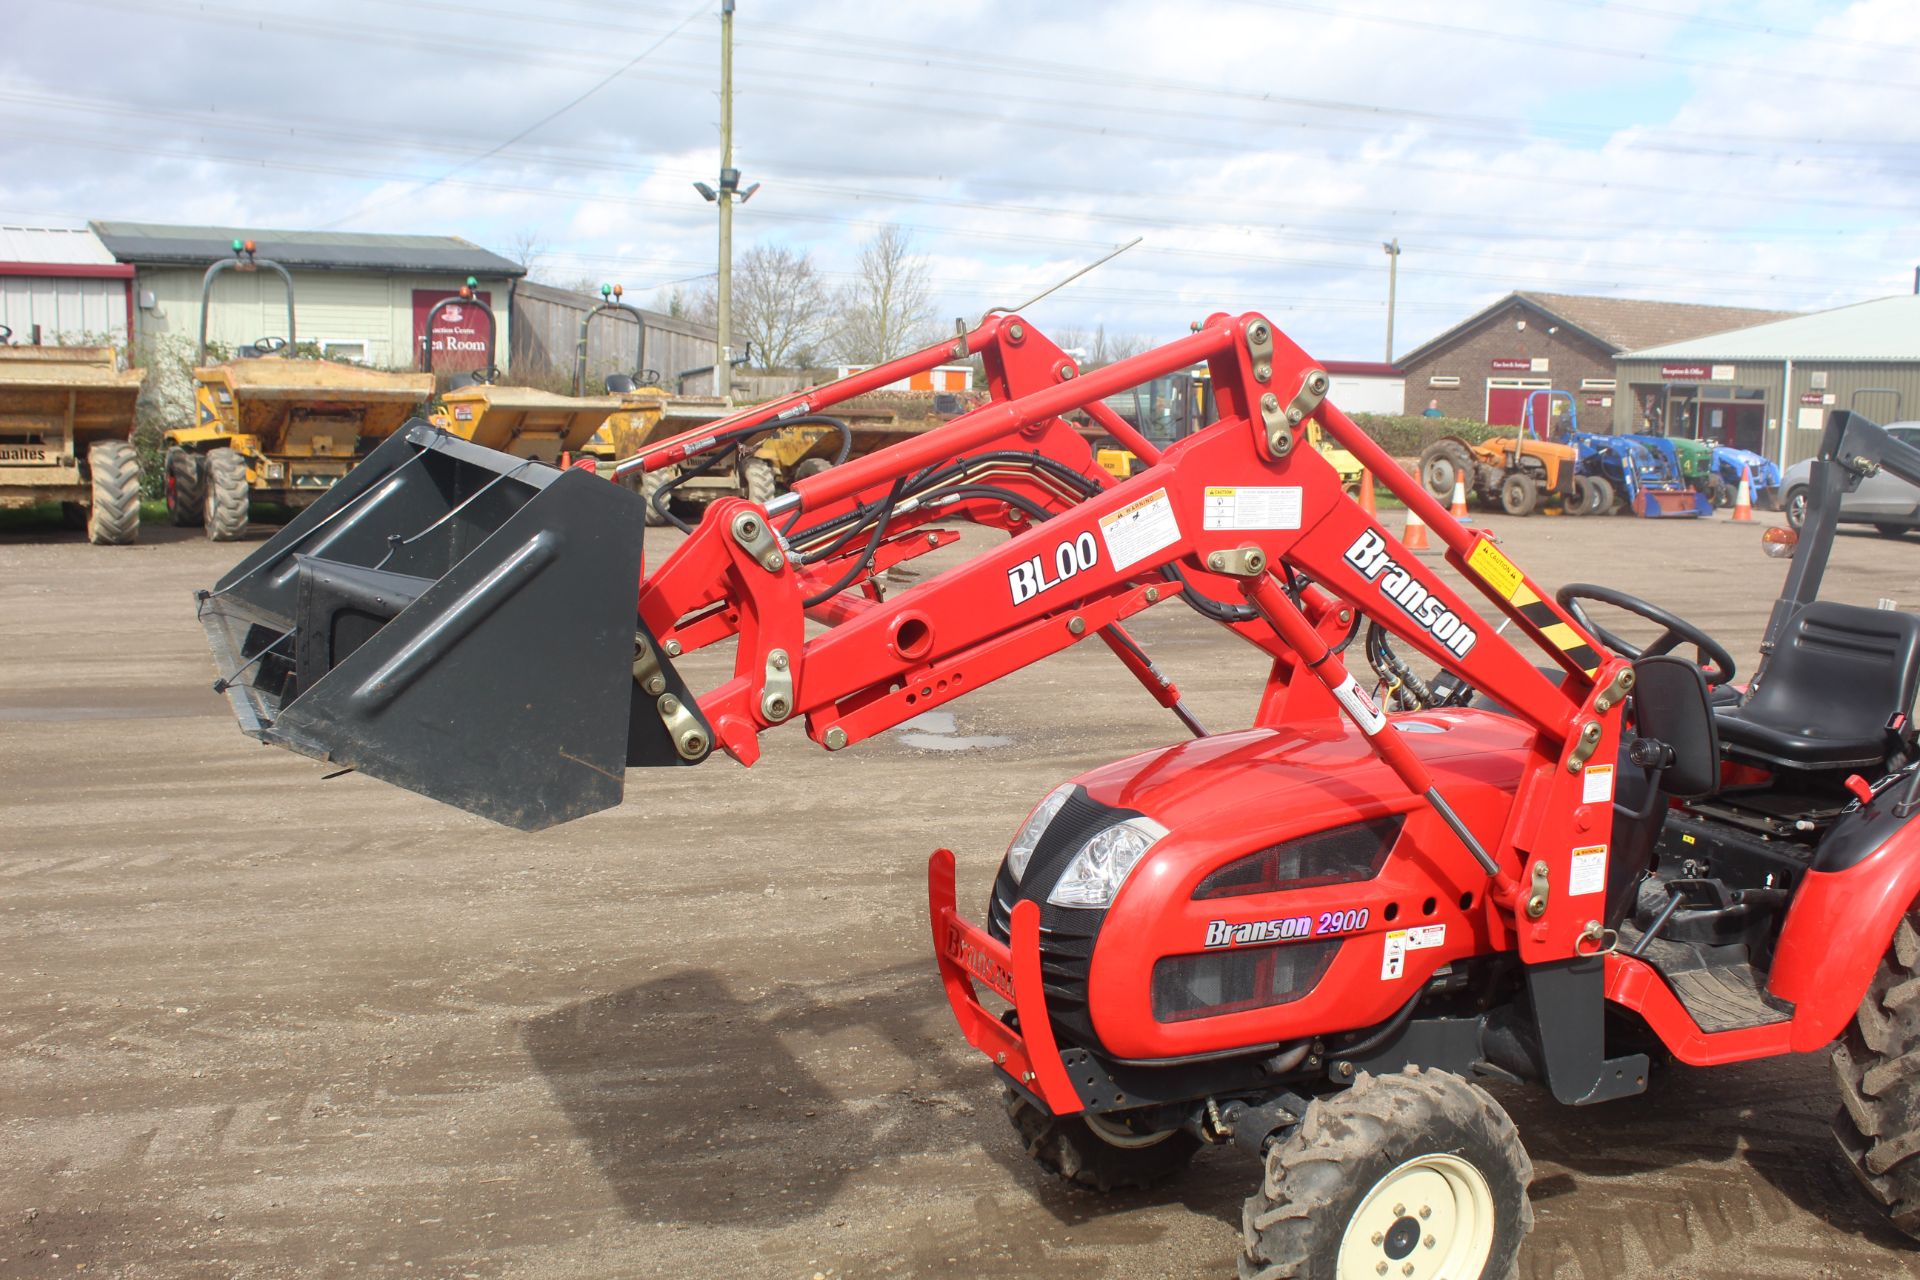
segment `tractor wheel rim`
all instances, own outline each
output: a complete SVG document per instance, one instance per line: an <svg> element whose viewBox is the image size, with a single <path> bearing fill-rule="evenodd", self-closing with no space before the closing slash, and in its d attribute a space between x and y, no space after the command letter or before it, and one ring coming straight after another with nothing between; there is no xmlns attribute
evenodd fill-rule
<svg viewBox="0 0 1920 1280"><path fill-rule="evenodd" d="M1104 1142L1115 1147L1127 1149L1137 1149L1155 1146L1171 1137L1178 1130L1168 1129L1145 1135L1137 1134L1121 1125L1115 1124L1091 1112L1085 1112L1083 1117L1090 1131Z"/></svg>
<svg viewBox="0 0 1920 1280"><path fill-rule="evenodd" d="M1468 1161L1450 1154L1427 1154L1405 1162L1380 1179L1361 1201L1342 1237L1337 1257L1337 1280L1377 1280L1384 1275L1399 1280L1470 1280L1481 1275L1491 1254L1495 1232L1495 1211L1491 1188L1484 1174Z"/></svg>

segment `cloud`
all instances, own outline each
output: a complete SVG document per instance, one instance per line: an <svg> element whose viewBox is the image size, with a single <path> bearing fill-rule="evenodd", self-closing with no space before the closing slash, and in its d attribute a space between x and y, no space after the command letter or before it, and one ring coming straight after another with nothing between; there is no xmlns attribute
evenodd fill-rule
<svg viewBox="0 0 1920 1280"><path fill-rule="evenodd" d="M1212 309L1262 309L1325 358L1377 355L1385 324L1386 238L1402 243L1398 344L1402 351L1513 287L1808 309L1906 289L1911 279L1920 105L1920 8L1901 0L1828 5L1464 0L1443 10L1391 0L1251 0L1205 7L1144 1L1036 6L991 0L931 9L865 0L760 1L737 12L736 164L763 190L738 212L738 244L772 240L808 249L831 281L850 272L861 241L883 223L907 224L929 260L943 314L966 315L1025 296L1135 234L1146 243L1038 307L1036 321L1169 338ZM631 293L712 269L713 211L690 187L717 170L718 5L710 5L637 67L519 144L472 163L652 44L695 11L691 5L348 0L313 13L169 0L80 0L14 14L0 73L0 217L21 221L100 217L452 233L501 249L530 229L548 243L551 274L623 280Z"/></svg>

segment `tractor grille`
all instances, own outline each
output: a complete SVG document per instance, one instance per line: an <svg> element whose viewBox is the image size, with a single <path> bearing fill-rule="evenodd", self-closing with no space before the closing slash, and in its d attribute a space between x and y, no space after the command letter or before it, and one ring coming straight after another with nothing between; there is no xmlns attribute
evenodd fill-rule
<svg viewBox="0 0 1920 1280"><path fill-rule="evenodd" d="M1405 821L1404 814L1391 816L1316 833L1257 851L1216 870L1203 879L1193 894L1195 901L1276 892L1280 890L1365 881L1377 876Z"/></svg>
<svg viewBox="0 0 1920 1280"><path fill-rule="evenodd" d="M1004 943L1009 937L1012 906L1024 897L1040 906L1040 941L1043 987L1057 1035L1084 1047L1100 1048L1091 1024L1087 991L1090 960L1106 913L1105 909L1063 908L1045 901L1075 853L1092 836L1109 825L1140 815L1135 811L1110 807L1093 801L1077 787L1044 832L1029 862L1023 883L1015 883L1003 862L995 881L988 911L989 934Z"/></svg>
<svg viewBox="0 0 1920 1280"><path fill-rule="evenodd" d="M1342 943L1332 940L1164 957L1155 963L1151 987L1152 1012L1157 1022L1179 1022L1289 1003L1310 992L1323 976Z"/></svg>

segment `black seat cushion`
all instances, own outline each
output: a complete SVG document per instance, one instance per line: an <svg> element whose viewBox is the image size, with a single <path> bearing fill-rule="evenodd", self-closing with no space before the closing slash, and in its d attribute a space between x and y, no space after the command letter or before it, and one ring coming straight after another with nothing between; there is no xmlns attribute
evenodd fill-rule
<svg viewBox="0 0 1920 1280"><path fill-rule="evenodd" d="M1753 695L1743 706L1715 708L1720 737L1731 755L1778 767L1814 770L1867 767L1884 762L1896 743L1892 721L1911 712L1920 671L1920 619L1910 614L1817 600L1795 614Z"/></svg>

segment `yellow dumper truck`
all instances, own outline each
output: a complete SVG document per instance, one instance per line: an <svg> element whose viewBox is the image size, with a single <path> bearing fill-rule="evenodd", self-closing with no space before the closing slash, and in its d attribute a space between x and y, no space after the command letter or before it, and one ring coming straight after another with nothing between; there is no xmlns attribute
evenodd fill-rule
<svg viewBox="0 0 1920 1280"><path fill-rule="evenodd" d="M20 507L59 502L74 525L84 522L90 541L103 545L132 543L137 537L139 522L139 468L131 438L141 378L139 371L120 369L115 351L109 347L14 346L9 331L0 326L0 507Z"/></svg>
<svg viewBox="0 0 1920 1280"><path fill-rule="evenodd" d="M165 432L167 505L175 525L201 527L216 542L237 538L245 528L253 500L303 508L324 493L362 456L404 423L432 393L429 375L381 372L349 363L289 356L296 328L292 277L279 263L257 257L253 241L234 241L234 258L213 263L203 278L199 350L196 362L194 423ZM210 290L219 275L226 271L277 273L287 288L287 337L265 337L235 351L231 360L208 364L207 313Z"/></svg>

